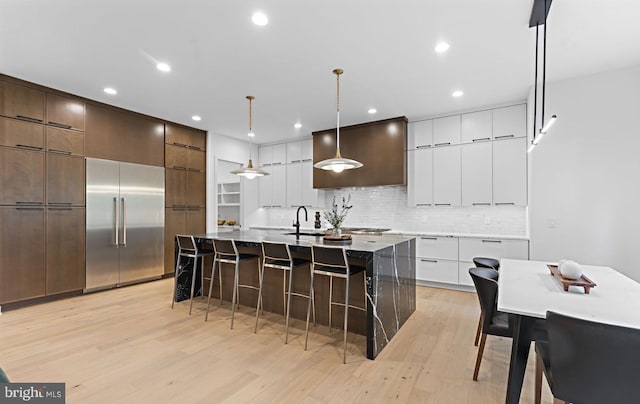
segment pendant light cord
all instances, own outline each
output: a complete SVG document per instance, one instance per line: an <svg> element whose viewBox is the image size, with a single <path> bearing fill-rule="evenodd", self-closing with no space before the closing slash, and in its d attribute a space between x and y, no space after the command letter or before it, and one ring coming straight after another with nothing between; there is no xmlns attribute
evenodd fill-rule
<svg viewBox="0 0 640 404"><path fill-rule="evenodd" d="M545 11L543 42L543 75L542 82L543 80L542 87L542 108L541 112L542 124L543 126L545 123L545 102L546 72L546 48L547 26L547 18L546 14L547 8L547 0L545 0L545 6L544 13Z"/></svg>
<svg viewBox="0 0 640 404"><path fill-rule="evenodd" d="M249 139L250 137L249 159L251 162L252 158L252 140L253 138L252 133L253 135L252 128L252 100L256 97L252 96L248 96L246 97L249 101Z"/></svg>
<svg viewBox="0 0 640 404"><path fill-rule="evenodd" d="M539 46L538 42L539 34L539 25L536 25L536 36L535 67L534 90L534 100L533 123L533 137L532 141L535 140L536 136L537 112L537 94L538 72L538 50Z"/></svg>
<svg viewBox="0 0 640 404"><path fill-rule="evenodd" d="M339 81L340 73L336 73L337 83L337 96L336 100L337 112L337 129L336 127L337 133L337 155L340 155L340 83Z"/></svg>

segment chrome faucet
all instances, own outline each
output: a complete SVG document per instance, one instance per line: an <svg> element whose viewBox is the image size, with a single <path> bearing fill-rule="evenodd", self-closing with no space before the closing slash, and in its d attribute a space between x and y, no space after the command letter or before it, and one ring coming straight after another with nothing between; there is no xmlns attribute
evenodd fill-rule
<svg viewBox="0 0 640 404"><path fill-rule="evenodd" d="M299 215L300 209L303 209L305 213L305 221L308 221L308 213L306 207L305 207L301 205L297 210L296 215L296 221L293 225L296 229L296 239L299 239L300 233L300 226Z"/></svg>

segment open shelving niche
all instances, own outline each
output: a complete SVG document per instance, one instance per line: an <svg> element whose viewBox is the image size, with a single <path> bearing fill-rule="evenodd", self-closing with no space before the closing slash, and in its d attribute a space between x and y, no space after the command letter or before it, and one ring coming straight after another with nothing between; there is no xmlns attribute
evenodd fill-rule
<svg viewBox="0 0 640 404"><path fill-rule="evenodd" d="M217 205L218 220L225 220L225 224L217 227L224 228L240 228L241 204L242 202L240 177L229 172L241 167L241 164L229 161L217 159L217 182L216 189L217 195L216 199ZM226 224L230 220L235 220L236 223L233 227Z"/></svg>

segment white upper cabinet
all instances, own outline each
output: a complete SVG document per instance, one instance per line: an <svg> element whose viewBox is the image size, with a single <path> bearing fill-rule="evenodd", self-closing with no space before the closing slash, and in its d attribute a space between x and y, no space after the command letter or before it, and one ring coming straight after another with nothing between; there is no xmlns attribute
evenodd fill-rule
<svg viewBox="0 0 640 404"><path fill-rule="evenodd" d="M271 207L273 203L273 175L266 175L268 176L258 177L259 185L259 205L262 207Z"/></svg>
<svg viewBox="0 0 640 404"><path fill-rule="evenodd" d="M272 162L271 160L272 165L285 164L287 161L286 155L287 149L287 145L285 144L277 144L271 146L273 151L272 156Z"/></svg>
<svg viewBox="0 0 640 404"><path fill-rule="evenodd" d="M302 203L304 206L323 207L324 204L320 195L322 191L313 188L313 162L307 159L303 159L303 162L299 165L301 165L301 170L302 186L301 184Z"/></svg>
<svg viewBox="0 0 640 404"><path fill-rule="evenodd" d="M433 206L433 149L428 148L425 149L408 150L408 206Z"/></svg>
<svg viewBox="0 0 640 404"><path fill-rule="evenodd" d="M493 142L493 200L495 205L514 205L525 206L527 203L527 167L526 138L517 138L511 139L501 140Z"/></svg>
<svg viewBox="0 0 640 404"><path fill-rule="evenodd" d="M412 122L408 124L408 149L410 150L424 148L430 148L433 144L433 121L431 120Z"/></svg>
<svg viewBox="0 0 640 404"><path fill-rule="evenodd" d="M488 111L483 111L465 114L461 114L461 143L471 143L491 140L493 136L492 133L492 110L486 110Z"/></svg>
<svg viewBox="0 0 640 404"><path fill-rule="evenodd" d="M497 108L493 110L493 138L497 140L502 139L520 137L526 137L526 103L517 105L501 108Z"/></svg>
<svg viewBox="0 0 640 404"><path fill-rule="evenodd" d="M259 157L260 165L263 166L270 166L272 162L273 158L273 147L271 146L263 146L259 147Z"/></svg>
<svg viewBox="0 0 640 404"><path fill-rule="evenodd" d="M302 205L302 164L301 162L286 164L286 206L295 207Z"/></svg>
<svg viewBox="0 0 640 404"><path fill-rule="evenodd" d="M271 171L271 175L273 184L272 196L272 200L271 207L286 207L286 165L273 165Z"/></svg>
<svg viewBox="0 0 640 404"><path fill-rule="evenodd" d="M287 163L299 163L302 159L302 141L295 141L293 142L286 143L286 149Z"/></svg>
<svg viewBox="0 0 640 404"><path fill-rule="evenodd" d="M450 145L459 144L461 140L461 119L460 115L450 116L451 117L438 118L433 120L433 143L435 147L446 145Z"/></svg>
<svg viewBox="0 0 640 404"><path fill-rule="evenodd" d="M306 162L312 162L313 160L313 139L308 139L301 142L301 161Z"/></svg>
<svg viewBox="0 0 640 404"><path fill-rule="evenodd" d="M459 206L461 203L461 155L460 146L448 146L433 149L433 194L435 206Z"/></svg>
<svg viewBox="0 0 640 404"><path fill-rule="evenodd" d="M461 146L462 176L461 175L462 203L463 206L492 205L492 142L482 142L473 144L466 144Z"/></svg>

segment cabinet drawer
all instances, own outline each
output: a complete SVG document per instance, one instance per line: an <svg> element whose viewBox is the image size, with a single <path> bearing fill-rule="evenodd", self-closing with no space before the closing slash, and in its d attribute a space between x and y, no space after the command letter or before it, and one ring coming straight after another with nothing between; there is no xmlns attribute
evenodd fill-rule
<svg viewBox="0 0 640 404"><path fill-rule="evenodd" d="M459 257L460 261L472 262L473 257L488 257L498 259L504 258L519 259L528 259L528 240L509 240L489 238L484 239L466 238L460 238L460 253Z"/></svg>
<svg viewBox="0 0 640 404"><path fill-rule="evenodd" d="M425 281L445 283L456 284L458 283L458 268L457 261L442 260L423 258L416 258L416 280L421 281Z"/></svg>
<svg viewBox="0 0 640 404"><path fill-rule="evenodd" d="M0 117L0 145L12 147L23 147L36 149L40 149L44 148L44 126L40 124L32 123L24 121Z"/></svg>
<svg viewBox="0 0 640 404"><path fill-rule="evenodd" d="M19 204L30 205L38 205L44 203L44 195L45 153L41 152L17 149L13 149L0 147L0 204L11 205Z"/></svg>
<svg viewBox="0 0 640 404"><path fill-rule="evenodd" d="M452 237L418 236L420 237L416 237L416 256L421 257L445 259L456 260L458 259L458 238Z"/></svg>
<svg viewBox="0 0 640 404"><path fill-rule="evenodd" d="M47 149L49 152L65 154L84 155L84 132L81 132L50 127L48 126L46 129Z"/></svg>
<svg viewBox="0 0 640 404"><path fill-rule="evenodd" d="M458 264L458 281L460 285L470 286L474 286L473 280L469 274L468 269L474 267L474 265L472 262L466 261L460 261Z"/></svg>

